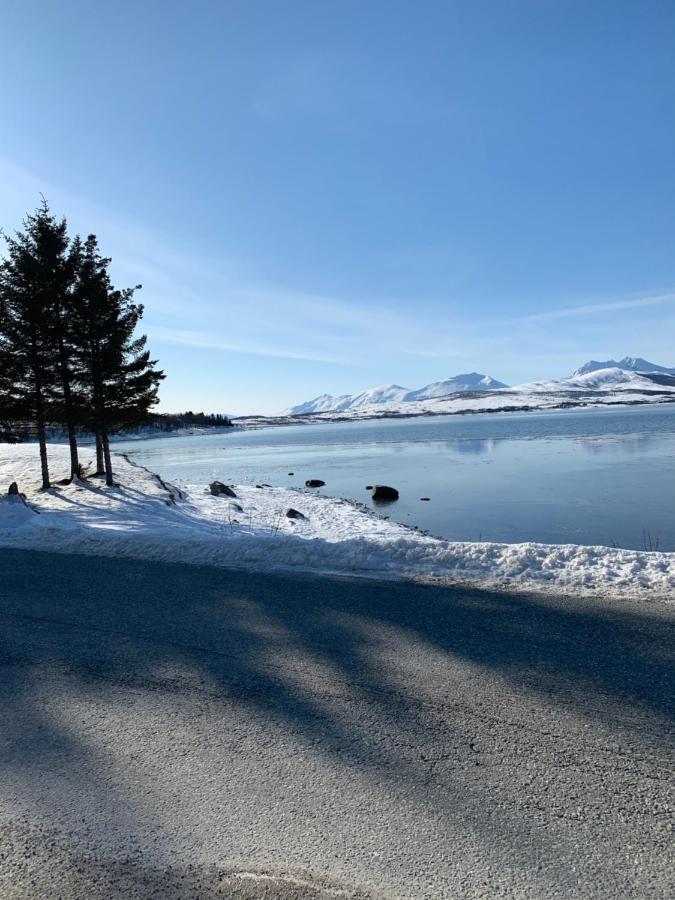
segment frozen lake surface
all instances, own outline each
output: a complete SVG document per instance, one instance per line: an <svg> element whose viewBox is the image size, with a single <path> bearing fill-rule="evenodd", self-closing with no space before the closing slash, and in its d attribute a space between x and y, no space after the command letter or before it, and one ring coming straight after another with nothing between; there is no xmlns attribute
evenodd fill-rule
<svg viewBox="0 0 675 900"><path fill-rule="evenodd" d="M598 544L636 549L675 550L675 403L661 406L366 421L275 428L117 443L114 447L167 478L188 484L206 484L214 479L243 484L267 483L287 487L303 487L307 479L318 478L327 482L321 493L372 504L365 485L385 483L400 490L399 502L375 506L379 514L452 540Z"/></svg>

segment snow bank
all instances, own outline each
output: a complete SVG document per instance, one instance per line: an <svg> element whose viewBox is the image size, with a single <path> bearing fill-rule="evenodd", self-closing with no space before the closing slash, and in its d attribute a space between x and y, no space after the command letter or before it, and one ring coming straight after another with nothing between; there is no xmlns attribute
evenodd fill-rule
<svg viewBox="0 0 675 900"><path fill-rule="evenodd" d="M206 486L187 486L181 490L162 481L158 476L118 455L115 460L117 486L107 489L98 478L40 492L36 445L0 445L0 493L4 494L12 481L17 481L33 508L4 500L0 505L0 546L267 570L283 570L344 574L367 577L408 579L556 593L574 592L591 595L640 596L675 602L675 554L565 545L450 542L426 536L376 516L350 502L282 488L236 487L237 499L211 496ZM52 444L50 458L55 481L67 474L68 448ZM301 511L306 519L288 519L285 514L289 506ZM91 464L91 457L85 452L83 462Z"/></svg>
<svg viewBox="0 0 675 900"><path fill-rule="evenodd" d="M31 523L37 514L21 497L15 495L11 496L5 495L0 497L0 533L22 527Z"/></svg>

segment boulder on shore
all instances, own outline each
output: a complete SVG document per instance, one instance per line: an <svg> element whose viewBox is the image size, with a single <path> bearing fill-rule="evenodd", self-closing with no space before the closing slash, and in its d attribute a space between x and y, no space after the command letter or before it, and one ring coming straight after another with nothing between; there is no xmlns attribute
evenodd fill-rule
<svg viewBox="0 0 675 900"><path fill-rule="evenodd" d="M293 519L305 519L306 517L304 514L293 508L289 508L286 513L286 517Z"/></svg>
<svg viewBox="0 0 675 900"><path fill-rule="evenodd" d="M229 497L236 498L236 493L228 486L219 481L214 481L209 486L211 494L215 496L223 495Z"/></svg>
<svg viewBox="0 0 675 900"><path fill-rule="evenodd" d="M399 491L392 487L385 485L374 485L372 489L372 499L377 502L386 501L394 501L399 499Z"/></svg>
<svg viewBox="0 0 675 900"><path fill-rule="evenodd" d="M318 479L310 479L305 482L305 486L309 488L317 488L321 487L325 485L325 481Z"/></svg>

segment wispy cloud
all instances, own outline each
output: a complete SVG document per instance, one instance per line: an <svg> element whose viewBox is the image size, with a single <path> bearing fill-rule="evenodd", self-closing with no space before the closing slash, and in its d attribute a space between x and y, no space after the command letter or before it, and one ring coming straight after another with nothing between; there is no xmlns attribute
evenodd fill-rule
<svg viewBox="0 0 675 900"><path fill-rule="evenodd" d="M266 357L325 363L348 366L353 366L354 362L349 360L307 353L301 350L286 349L267 344L244 341L222 334L178 328L172 328L161 326L154 326L148 331L154 341L201 348L205 348Z"/></svg>
<svg viewBox="0 0 675 900"><path fill-rule="evenodd" d="M68 192L0 156L0 222L19 224L26 209L39 202L41 192L47 196L56 214L66 213L72 231L97 231L104 253L112 255L114 277L124 283L142 282L145 288L138 298L146 305L145 327L156 339L192 346L217 347L243 353L354 366L381 348L395 348L400 338L411 333L413 322L382 304L373 303L370 298L350 300L278 286L259 286L231 260L213 259L175 248L166 236L125 219L87 199Z"/></svg>
<svg viewBox="0 0 675 900"><path fill-rule="evenodd" d="M675 303L675 293L671 292L634 298L624 299L559 308L525 316L520 318L521 321L528 321L532 322L581 316L591 316L631 309L656 306Z"/></svg>

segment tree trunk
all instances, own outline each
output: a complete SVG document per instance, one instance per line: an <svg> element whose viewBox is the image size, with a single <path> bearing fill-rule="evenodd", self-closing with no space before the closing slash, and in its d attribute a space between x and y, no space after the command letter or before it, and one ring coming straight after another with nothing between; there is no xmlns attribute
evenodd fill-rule
<svg viewBox="0 0 675 900"><path fill-rule="evenodd" d="M45 490L51 488L48 463L45 427L45 423L42 421L38 421L37 425L38 429L39 448L41 464L42 484L42 488Z"/></svg>
<svg viewBox="0 0 675 900"><path fill-rule="evenodd" d="M36 422L38 434L42 481L42 489L46 490L51 487L48 463L46 440L46 419L45 404L43 392L43 381L41 375L41 368L35 325L31 330L31 364L33 382L32 389Z"/></svg>
<svg viewBox="0 0 675 900"><path fill-rule="evenodd" d="M35 412L39 443L39 448L41 464L42 488L45 490L51 487L48 462L46 439L46 427L43 396L40 380L36 376L34 388Z"/></svg>
<svg viewBox="0 0 675 900"><path fill-rule="evenodd" d="M80 477L81 473L80 465L78 455L78 451L75 428L75 426L70 421L67 426L68 430L68 436L70 451L70 475L71 479Z"/></svg>
<svg viewBox="0 0 675 900"><path fill-rule="evenodd" d="M112 466L111 459L108 436L107 432L103 431L101 436L102 440L105 464L106 486L114 486Z"/></svg>
<svg viewBox="0 0 675 900"><path fill-rule="evenodd" d="M103 442L101 432L97 431L95 436L96 446L96 476L104 475L105 471L104 459Z"/></svg>
<svg viewBox="0 0 675 900"><path fill-rule="evenodd" d="M75 429L71 384L71 379L66 350L64 342L60 338L59 344L60 370L63 394L65 418L67 426L70 451L70 478L72 479L80 476L80 469Z"/></svg>

